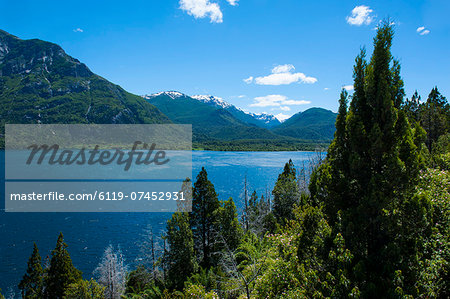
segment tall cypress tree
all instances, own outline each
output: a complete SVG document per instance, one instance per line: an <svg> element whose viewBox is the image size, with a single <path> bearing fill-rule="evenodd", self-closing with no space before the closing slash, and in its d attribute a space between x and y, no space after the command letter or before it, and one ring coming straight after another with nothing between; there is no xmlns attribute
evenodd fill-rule
<svg viewBox="0 0 450 299"><path fill-rule="evenodd" d="M220 207L219 201L213 185L208 179L206 170L202 166L202 169L198 175L195 183L194 183L192 207L192 211L190 215L190 225L193 233L195 248L200 260L200 265L205 268L208 268L212 266L212 257L216 249L217 243L215 236L218 231L218 214L217 212Z"/></svg>
<svg viewBox="0 0 450 299"><path fill-rule="evenodd" d="M34 243L33 251L28 261L28 265L26 273L23 277L21 281L18 286L21 291L23 298L42 298L43 286L43 270L41 262L41 257L36 243Z"/></svg>
<svg viewBox="0 0 450 299"><path fill-rule="evenodd" d="M63 235L64 234L60 233L56 244L55 249L52 250L52 254L50 262L50 266L48 270L47 276L45 280L45 298L63 298L64 293L66 289L70 284L75 283L82 279L82 275L80 271L73 266L72 261L69 254L67 250L67 245L64 241Z"/></svg>
<svg viewBox="0 0 450 299"><path fill-rule="evenodd" d="M426 204L417 199L411 199L421 165L421 157L417 147L422 136L420 130L412 130L405 113L399 109L402 105L404 96L403 85L400 75L400 64L391 57L391 47L394 29L387 22L378 29L374 42L374 51L368 64L365 59L365 50L361 51L355 61L354 74L354 92L348 113L343 100L345 94L341 96L339 116L336 123L337 129L334 140L328 152L327 160L312 177L310 188L313 201L322 204L331 224L342 229L348 247L355 256L351 271L365 297L387 297L395 293L397 288L393 281L398 281L399 273L414 273L415 259L419 250L418 244L405 242L407 233L404 229L414 216L419 224L426 213ZM404 277L402 282L405 290L414 294L414 277ZM415 206L416 214L406 212L411 210L411 206Z"/></svg>

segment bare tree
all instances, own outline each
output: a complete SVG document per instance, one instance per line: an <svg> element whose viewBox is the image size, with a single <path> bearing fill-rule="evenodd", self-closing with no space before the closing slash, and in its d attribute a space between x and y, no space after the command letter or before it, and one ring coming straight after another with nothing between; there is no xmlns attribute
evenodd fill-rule
<svg viewBox="0 0 450 299"><path fill-rule="evenodd" d="M125 264L124 257L119 247L116 252L111 244L105 250L102 259L100 263L94 272L98 275L98 282L105 286L105 298L110 299L117 299L121 297L125 290L125 286L127 273L128 270Z"/></svg>
<svg viewBox="0 0 450 299"><path fill-rule="evenodd" d="M309 194L309 183L312 172L320 166L323 162L325 158L324 148L317 148L309 158L308 162L302 161L301 167L297 168L297 182L299 189L300 193L304 193Z"/></svg>

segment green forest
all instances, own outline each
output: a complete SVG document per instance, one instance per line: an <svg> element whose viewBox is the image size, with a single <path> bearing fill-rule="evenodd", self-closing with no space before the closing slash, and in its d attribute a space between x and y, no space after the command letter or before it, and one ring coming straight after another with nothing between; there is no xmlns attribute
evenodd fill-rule
<svg viewBox="0 0 450 299"><path fill-rule="evenodd" d="M92 279L85 280L72 262L61 233L48 262L43 262L36 243L28 263L28 267L19 286L24 298L450 298L450 231L450 106L436 86L423 101L417 93L406 99L398 60L394 60L391 50L394 33L392 26L386 23L379 27L374 38L372 55L368 59L364 48L356 58L353 69L354 93L350 97L345 90L341 91L335 135L324 160L317 160L307 183L304 169L288 160L269 197L245 190L243 215L238 215L233 199L220 201L205 168L198 174L192 186L192 212L175 212L167 223L161 251L156 248L156 236L150 235L146 259L133 270L127 267L120 249L108 246Z"/></svg>

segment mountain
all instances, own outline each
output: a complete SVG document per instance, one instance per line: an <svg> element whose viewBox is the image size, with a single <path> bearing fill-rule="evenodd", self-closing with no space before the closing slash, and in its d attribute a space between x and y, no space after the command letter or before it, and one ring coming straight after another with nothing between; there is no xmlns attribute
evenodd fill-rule
<svg viewBox="0 0 450 299"><path fill-rule="evenodd" d="M298 120L294 116L282 125L273 115L248 113L216 97L210 96L197 96L191 97L177 91L165 92L142 97L131 94L120 87L93 73L86 65L66 54L59 45L37 39L23 40L0 29L0 148L4 140L3 132L5 123L135 123L185 123L193 125L193 140L195 148L230 150L286 150L313 149L322 140L328 140L331 131L327 117L317 114L305 122L306 110ZM300 138L307 138L315 141L305 141Z"/></svg>
<svg viewBox="0 0 450 299"><path fill-rule="evenodd" d="M184 123L193 125L193 131L194 141L199 142L204 142L212 140L266 139L279 139L281 138L265 128L261 128L244 122L237 118L227 109L232 105L223 101L206 97L199 100L199 96L196 98L174 91L171 91L142 96L171 119L174 123ZM213 105L212 101L217 101Z"/></svg>
<svg viewBox="0 0 450 299"><path fill-rule="evenodd" d="M281 122L274 116L269 114L263 113L258 114L246 112L239 108L225 101L221 98L208 95L195 95L191 97L204 103L220 108L222 108L228 111L237 119L245 123L253 125L264 128L272 128L281 124Z"/></svg>
<svg viewBox="0 0 450 299"><path fill-rule="evenodd" d="M288 136L305 140L326 141L332 140L335 132L335 123L337 114L329 110L321 108L311 108L296 114L272 130L275 133L284 136Z"/></svg>
<svg viewBox="0 0 450 299"><path fill-rule="evenodd" d="M55 44L37 39L23 40L4 31L0 30L0 132L4 132L4 123L167 123L171 121L155 107L140 97L127 92L119 86L112 83L90 71L86 65L66 54L62 48Z"/></svg>

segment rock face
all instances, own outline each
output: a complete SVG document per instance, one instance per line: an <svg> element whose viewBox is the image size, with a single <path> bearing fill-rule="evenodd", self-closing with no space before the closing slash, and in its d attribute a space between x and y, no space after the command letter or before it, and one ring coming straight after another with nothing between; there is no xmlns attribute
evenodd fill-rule
<svg viewBox="0 0 450 299"><path fill-rule="evenodd" d="M66 54L60 46L52 43L36 39L24 40L0 30L0 131L3 132L5 123L166 123L171 121L155 107L140 97L127 92L120 87L91 72L86 65Z"/></svg>
<svg viewBox="0 0 450 299"><path fill-rule="evenodd" d="M61 47L55 44L35 39L31 40L22 40L3 31L0 31L0 59L1 71L0 75L4 76L8 76L20 74L24 75L29 74L39 74L43 72L49 74L58 74L62 76L83 77L88 77L94 75L86 66L75 59L67 55Z"/></svg>

